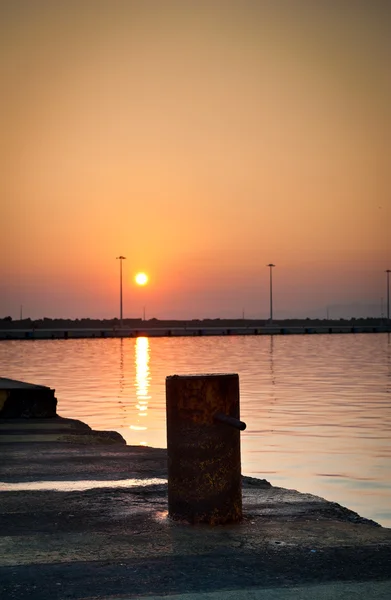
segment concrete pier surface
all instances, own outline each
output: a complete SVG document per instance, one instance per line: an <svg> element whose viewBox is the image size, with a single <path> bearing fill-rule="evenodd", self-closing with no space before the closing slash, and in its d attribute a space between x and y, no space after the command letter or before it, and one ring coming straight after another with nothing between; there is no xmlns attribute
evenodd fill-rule
<svg viewBox="0 0 391 600"><path fill-rule="evenodd" d="M57 417L48 419L1 419L0 424L0 596L3 600L121 599L136 598L190 600L278 599L391 598L391 529L383 528L338 505L315 496L275 487L263 480L243 478L243 523L213 527L205 525L193 526L167 519L166 450L126 446L119 433L95 432L79 421Z"/></svg>

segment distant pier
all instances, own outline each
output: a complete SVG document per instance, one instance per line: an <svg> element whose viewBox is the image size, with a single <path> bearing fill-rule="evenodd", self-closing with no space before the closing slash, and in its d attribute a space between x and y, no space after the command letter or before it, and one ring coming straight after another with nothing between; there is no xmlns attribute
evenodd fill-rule
<svg viewBox="0 0 391 600"><path fill-rule="evenodd" d="M347 334L382 333L391 332L391 326L385 323L366 325L368 324L340 324L336 323L324 325L315 323L306 325L289 325L275 324L260 325L255 323L250 325L229 325L225 322L219 325L210 325L200 322L196 323L154 326L149 323L141 323L131 327L75 327L69 326L59 327L9 328L0 330L0 341L13 340L74 339L97 338L124 338L147 337L220 336L265 335L303 335L326 334Z"/></svg>

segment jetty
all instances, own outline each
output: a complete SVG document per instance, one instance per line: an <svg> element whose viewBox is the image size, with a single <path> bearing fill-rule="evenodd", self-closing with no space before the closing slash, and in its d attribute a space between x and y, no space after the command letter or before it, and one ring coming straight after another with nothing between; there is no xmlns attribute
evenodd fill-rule
<svg viewBox="0 0 391 600"><path fill-rule="evenodd" d="M391 324L383 320L377 319L350 321L343 320L326 322L321 320L295 321L295 320L268 322L269 321L212 319L186 321L160 321L153 319L146 321L134 319L125 320L122 327L117 323L112 321L95 322L89 325L74 321L53 323L49 320L42 320L28 326L19 322L0 324L0 341L13 340L29 340L58 339L62 340L88 338L131 338L143 336L152 337L227 336L244 335L248 336L277 335L346 334L391 333Z"/></svg>
<svg viewBox="0 0 391 600"><path fill-rule="evenodd" d="M81 421L54 416L7 417L2 414L0 422L0 597L15 600L105 599L112 600L141 598L174 600L227 599L267 600L353 598L391 598L391 529L384 528L344 507L315 496L273 486L267 480L242 477L243 517L241 522L215 526L203 524L193 525L168 518L167 479L167 450L127 445L119 433L94 431ZM23 393L32 394L44 386L26 386ZM1 392L13 389L12 384L2 381Z"/></svg>

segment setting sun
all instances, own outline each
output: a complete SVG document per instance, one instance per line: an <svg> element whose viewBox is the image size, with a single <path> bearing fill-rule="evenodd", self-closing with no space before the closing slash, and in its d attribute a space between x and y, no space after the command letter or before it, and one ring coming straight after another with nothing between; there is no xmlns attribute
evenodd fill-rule
<svg viewBox="0 0 391 600"><path fill-rule="evenodd" d="M144 273L139 273L135 276L135 280L137 284L142 286L146 284L148 281L148 276Z"/></svg>

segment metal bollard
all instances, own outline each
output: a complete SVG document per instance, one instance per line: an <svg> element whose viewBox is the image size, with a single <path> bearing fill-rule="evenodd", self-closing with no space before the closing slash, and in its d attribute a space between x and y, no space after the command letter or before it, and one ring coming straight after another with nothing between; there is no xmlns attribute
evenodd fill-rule
<svg viewBox="0 0 391 600"><path fill-rule="evenodd" d="M213 374L209 375L175 375L166 377L167 440L168 462L168 501L169 517L178 520L185 520L193 524L202 522L214 525L240 521L242 517L240 430L244 430L247 425L239 420L239 378L237 374Z"/></svg>

